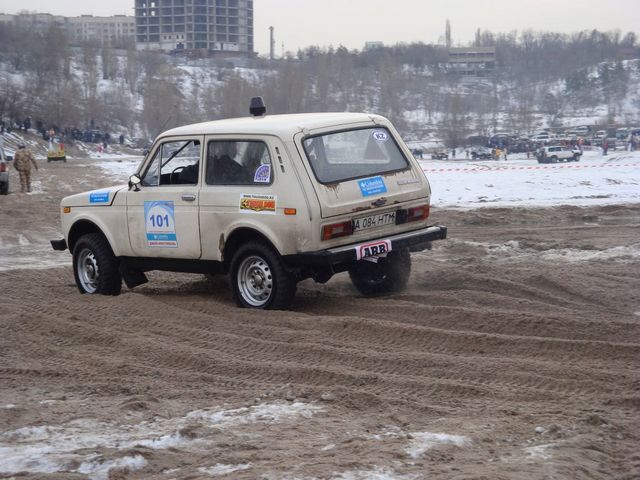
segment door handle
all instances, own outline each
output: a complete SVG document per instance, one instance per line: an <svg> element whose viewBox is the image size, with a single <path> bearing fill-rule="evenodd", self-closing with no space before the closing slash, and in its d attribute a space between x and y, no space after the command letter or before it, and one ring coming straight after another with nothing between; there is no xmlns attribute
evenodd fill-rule
<svg viewBox="0 0 640 480"><path fill-rule="evenodd" d="M184 201L192 202L196 200L196 195L194 194L183 194L180 198Z"/></svg>

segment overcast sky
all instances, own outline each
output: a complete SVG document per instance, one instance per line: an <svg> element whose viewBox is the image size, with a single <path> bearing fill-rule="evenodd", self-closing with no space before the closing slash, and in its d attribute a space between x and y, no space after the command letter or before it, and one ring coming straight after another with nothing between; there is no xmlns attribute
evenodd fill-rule
<svg viewBox="0 0 640 480"><path fill-rule="evenodd" d="M451 21L453 42L465 43L472 39L477 28L500 32L529 29L570 32L587 29L633 31L640 36L640 0L329 0L254 0L254 26L255 48L261 55L269 52L269 25L275 26L277 54L281 55L283 43L285 50L296 51L309 45L334 46L344 45L350 49L361 49L366 41L381 41L386 44L421 41L427 43L439 42L444 35L446 18ZM124 14L133 15L134 0L0 0L0 12L13 13L23 10L46 12L69 16L84 14L103 15Z"/></svg>

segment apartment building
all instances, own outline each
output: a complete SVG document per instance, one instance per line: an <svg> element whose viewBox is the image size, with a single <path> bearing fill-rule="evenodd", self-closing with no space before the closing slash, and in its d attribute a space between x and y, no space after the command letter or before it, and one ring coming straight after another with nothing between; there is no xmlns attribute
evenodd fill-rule
<svg viewBox="0 0 640 480"><path fill-rule="evenodd" d="M254 50L253 31L253 0L135 0L136 42L138 49L170 51L183 50L201 50L213 53L221 52L239 55L252 55Z"/></svg>
<svg viewBox="0 0 640 480"><path fill-rule="evenodd" d="M95 17L91 15L83 15L78 17L72 17L68 18L66 27L72 42L80 42L94 40L103 43L112 43L135 38L135 18L131 16L120 15L116 15L109 17Z"/></svg>
<svg viewBox="0 0 640 480"><path fill-rule="evenodd" d="M70 43L76 44L88 41L95 41L101 43L113 43L119 41L133 40L135 36L135 18L131 16L119 15L108 17L95 17L91 15L84 15L77 17L68 17L53 15L49 13L20 13L18 14L0 14L0 24L17 26L31 33L43 35L53 26L60 28L67 33Z"/></svg>
<svg viewBox="0 0 640 480"><path fill-rule="evenodd" d="M31 33L44 34L53 26L57 26L64 29L66 24L66 17L62 16L53 15L49 13L19 13L17 14L0 14L0 23L7 25L15 25Z"/></svg>

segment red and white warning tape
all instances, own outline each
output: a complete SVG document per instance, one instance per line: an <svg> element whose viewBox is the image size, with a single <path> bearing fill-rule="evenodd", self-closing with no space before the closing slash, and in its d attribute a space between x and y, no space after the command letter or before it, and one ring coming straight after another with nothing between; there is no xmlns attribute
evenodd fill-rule
<svg viewBox="0 0 640 480"><path fill-rule="evenodd" d="M569 169L573 170L578 169L599 168L616 167L640 167L640 163L634 163L632 164L619 164L575 165L549 165L527 166L516 166L487 168L479 168L475 167L469 168L444 168L434 169L422 168L425 173L458 172L495 172L520 170L552 170Z"/></svg>

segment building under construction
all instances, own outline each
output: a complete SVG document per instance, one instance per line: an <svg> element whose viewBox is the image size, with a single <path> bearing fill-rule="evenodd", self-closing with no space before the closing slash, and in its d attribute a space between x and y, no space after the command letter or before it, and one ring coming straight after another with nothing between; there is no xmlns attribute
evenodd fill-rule
<svg viewBox="0 0 640 480"><path fill-rule="evenodd" d="M138 50L185 51L199 51L211 53L223 53L237 55L252 55L254 51L253 18L253 0L135 0L136 42Z"/></svg>

